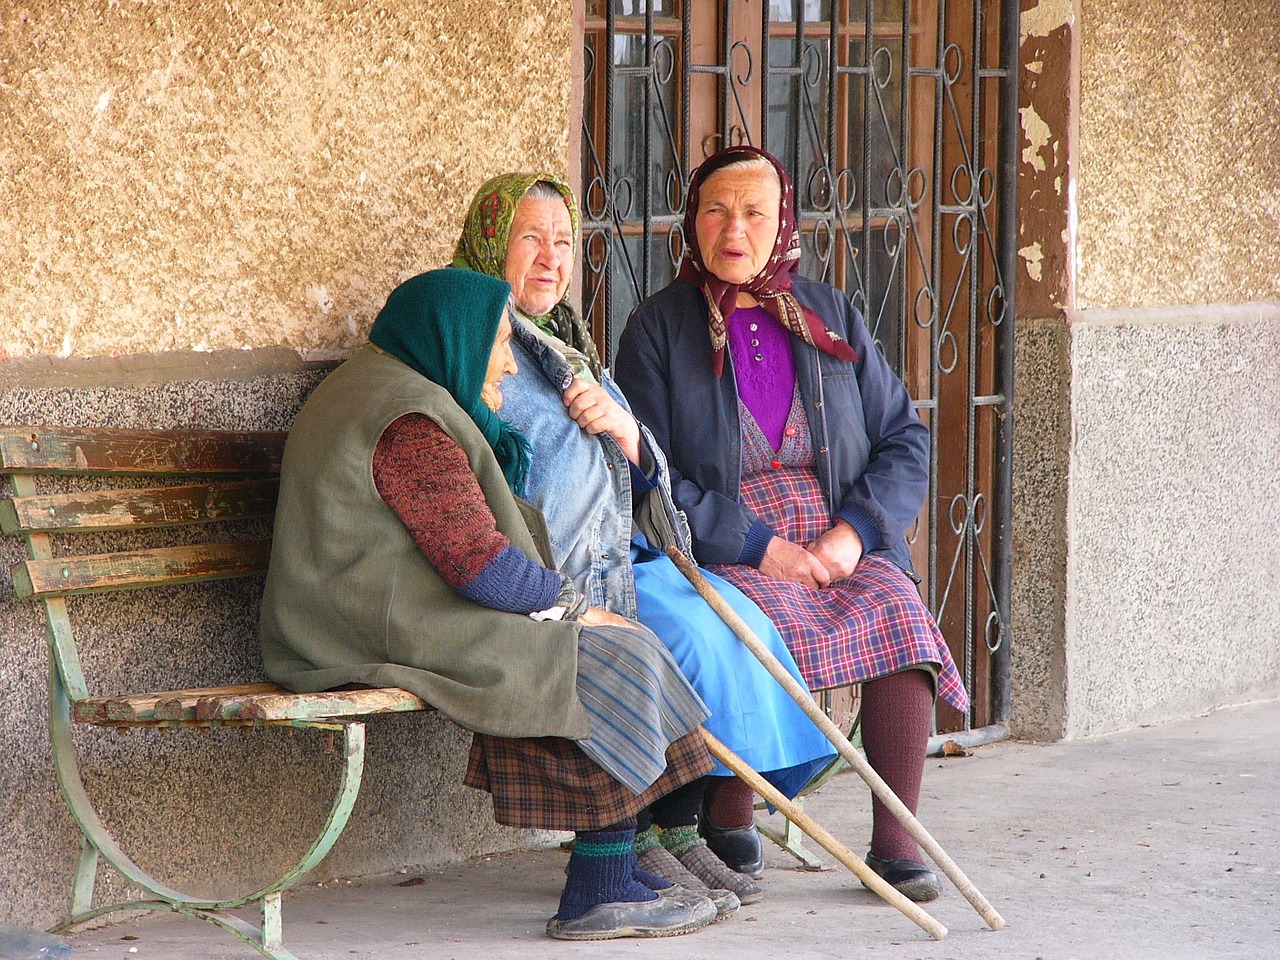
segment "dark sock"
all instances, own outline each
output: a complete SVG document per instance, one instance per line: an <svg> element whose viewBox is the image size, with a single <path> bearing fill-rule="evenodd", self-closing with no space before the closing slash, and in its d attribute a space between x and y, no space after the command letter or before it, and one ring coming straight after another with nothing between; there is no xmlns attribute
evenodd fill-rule
<svg viewBox="0 0 1280 960"><path fill-rule="evenodd" d="M696 825L706 789L710 777L702 777L675 789L652 803L649 810L653 824L664 830L674 827Z"/></svg>
<svg viewBox="0 0 1280 960"><path fill-rule="evenodd" d="M599 831L580 831L575 834L574 848L569 860L566 885L561 897L557 918L562 921L569 921L581 916L599 904L619 902L643 902L655 900L657 893L635 878L634 828Z"/></svg>
<svg viewBox="0 0 1280 960"><path fill-rule="evenodd" d="M717 827L726 828L744 826L753 822L755 794L750 787L737 777L709 777L706 793L705 813L709 823Z"/></svg>
<svg viewBox="0 0 1280 960"><path fill-rule="evenodd" d="M674 883L645 868L637 861L633 869L633 875L635 880L649 889L655 891L662 891L674 886Z"/></svg>
<svg viewBox="0 0 1280 960"><path fill-rule="evenodd" d="M908 669L864 684L862 688L861 725L863 746L869 763L913 814L917 811L928 739L933 716L934 694L932 678L924 670ZM903 859L922 861L922 856L917 843L892 813L873 794L873 825L871 851L875 856L888 860Z"/></svg>

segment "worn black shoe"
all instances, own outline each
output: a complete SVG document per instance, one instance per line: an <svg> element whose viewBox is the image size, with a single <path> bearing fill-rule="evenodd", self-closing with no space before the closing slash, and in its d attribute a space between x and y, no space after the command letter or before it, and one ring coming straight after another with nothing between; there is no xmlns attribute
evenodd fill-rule
<svg viewBox="0 0 1280 960"><path fill-rule="evenodd" d="M942 892L941 884L937 876L923 863L907 859L885 860L868 853L864 861L874 872L908 899L919 903L930 902L939 898Z"/></svg>
<svg viewBox="0 0 1280 960"><path fill-rule="evenodd" d="M759 879L763 873L763 851L760 835L754 823L736 827L722 828L713 825L704 816L700 819L699 830L712 852L734 871Z"/></svg>

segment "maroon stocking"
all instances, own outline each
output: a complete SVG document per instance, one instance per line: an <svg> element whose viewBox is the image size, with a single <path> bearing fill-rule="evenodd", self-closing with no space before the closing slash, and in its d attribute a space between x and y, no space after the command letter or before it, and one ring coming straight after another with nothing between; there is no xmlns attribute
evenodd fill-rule
<svg viewBox="0 0 1280 960"><path fill-rule="evenodd" d="M744 782L736 777L723 777L718 776L707 778L709 784L706 792L706 815L710 823L716 827L727 828L742 826L752 823L755 795L751 788Z"/></svg>
<svg viewBox="0 0 1280 960"><path fill-rule="evenodd" d="M863 746L869 763L914 815L917 809L934 703L933 679L927 672L919 669L909 669L865 683L862 688L861 725ZM922 855L916 842L887 808L873 796L873 824L871 853L885 860L905 859L922 862Z"/></svg>

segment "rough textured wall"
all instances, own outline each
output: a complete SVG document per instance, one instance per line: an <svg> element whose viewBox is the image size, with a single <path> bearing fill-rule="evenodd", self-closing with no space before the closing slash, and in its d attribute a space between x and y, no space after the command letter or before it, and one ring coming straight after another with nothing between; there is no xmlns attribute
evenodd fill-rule
<svg viewBox="0 0 1280 960"><path fill-rule="evenodd" d="M1090 735L1193 714L1215 706L1273 693L1280 685L1280 524L1280 362L1280 303L1088 312L1071 324L1072 455L1067 536L1067 623L1065 644L1069 700L1068 736Z"/></svg>
<svg viewBox="0 0 1280 960"><path fill-rule="evenodd" d="M1275 269L1280 246L1280 0L1258 0L1245 4L1216 0L1173 4L1156 0L1083 0L1081 7L1079 246L1078 306L1113 308L1276 299L1280 294L1280 272Z"/></svg>
<svg viewBox="0 0 1280 960"><path fill-rule="evenodd" d="M567 165L572 38L571 0L426 0L187 3L176 0L16 0L0 9L0 354L77 356L284 345L307 349L344 349L357 340L395 282L447 261L470 191L498 169Z"/></svg>
<svg viewBox="0 0 1280 960"><path fill-rule="evenodd" d="M1014 447L1011 617L1014 640L1011 649L1012 671L1012 702L1011 731L1020 738L1040 740L1059 740L1066 732L1066 675L1064 641L1066 601L1068 468L1070 460L1070 411L1066 399L1070 385L1069 330L1060 318L1018 319L1015 348L1018 362L1014 401L1015 417Z"/></svg>

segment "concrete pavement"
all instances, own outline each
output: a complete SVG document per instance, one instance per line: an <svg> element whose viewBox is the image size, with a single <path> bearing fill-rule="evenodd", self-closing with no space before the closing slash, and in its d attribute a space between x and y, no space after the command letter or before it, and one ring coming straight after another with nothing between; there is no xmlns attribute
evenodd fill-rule
<svg viewBox="0 0 1280 960"><path fill-rule="evenodd" d="M1228 707L1194 719L1092 740L1050 744L1007 742L975 748L969 757L928 760L920 817L923 823L1008 922L1004 930L992 932L952 886L927 910L951 931L939 943L863 888L848 871L800 872L788 856L769 848L766 900L696 934L662 940L567 944L546 939L542 927L555 908L566 856L559 848L511 853L396 875L306 886L285 895L285 944L303 960L416 960L560 958L856 958L923 960L1236 960L1280 957L1280 699ZM193 960L252 958L259 954L210 925L170 916L152 916L73 936L73 958ZM835 778L805 808L859 854L869 834L869 793L855 774Z"/></svg>

